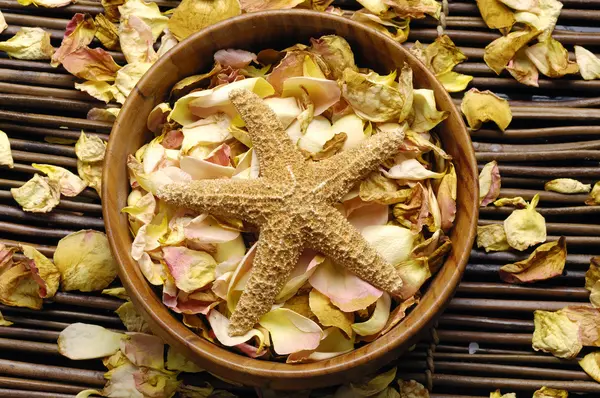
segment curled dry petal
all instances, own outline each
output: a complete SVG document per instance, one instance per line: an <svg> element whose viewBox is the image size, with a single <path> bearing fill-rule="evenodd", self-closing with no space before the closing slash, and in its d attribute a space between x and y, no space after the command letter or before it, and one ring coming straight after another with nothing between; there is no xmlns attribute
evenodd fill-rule
<svg viewBox="0 0 600 398"><path fill-rule="evenodd" d="M504 265L500 269L500 276L505 282L512 283L526 283L549 279L561 275L565 265L567 253L566 246L566 241L564 237L560 237L558 241L545 243L536 248L527 259L511 264Z"/></svg>
<svg viewBox="0 0 600 398"><path fill-rule="evenodd" d="M39 286L29 268L24 263L19 262L2 273L0 280L0 303L10 306L23 307L38 310L42 308L43 301L39 294Z"/></svg>
<svg viewBox="0 0 600 398"><path fill-rule="evenodd" d="M269 331L274 351L280 355L285 355L300 351L316 349L324 333L317 324L309 319L291 310L284 308L279 308L272 310L260 318L259 324Z"/></svg>
<svg viewBox="0 0 600 398"><path fill-rule="evenodd" d="M590 266L588 270L585 275L585 288L591 292L590 297L590 301L594 307L599 308L600 306L600 257L593 257L590 261Z"/></svg>
<svg viewBox="0 0 600 398"><path fill-rule="evenodd" d="M321 293L329 298L331 302L343 311L348 313L364 309L375 302L382 294L382 292L343 268L326 258L317 268L309 279L310 284Z"/></svg>
<svg viewBox="0 0 600 398"><path fill-rule="evenodd" d="M59 241L54 254L54 262L61 274L61 286L65 291L76 290L85 292L101 290L107 287L117 276L117 264L112 255L108 240L104 233L92 230L82 230L66 236Z"/></svg>
<svg viewBox="0 0 600 398"><path fill-rule="evenodd" d="M153 38L151 29L144 21L135 15L129 17L123 20L119 26L120 47L128 63L145 62L153 63L158 57L153 47Z"/></svg>
<svg viewBox="0 0 600 398"><path fill-rule="evenodd" d="M168 348L166 364L166 368L173 371L180 371L190 373L198 373L204 371L200 367L190 360L185 356L169 346Z"/></svg>
<svg viewBox="0 0 600 398"><path fill-rule="evenodd" d="M449 166L449 170L441 180L437 194L437 201L440 208L441 216L441 227L446 233L452 226L455 218L456 212L457 184L457 178L454 166L450 162Z"/></svg>
<svg viewBox="0 0 600 398"><path fill-rule="evenodd" d="M88 185L90 187L96 190L99 195L101 195L101 189L102 167L103 166L102 162L85 162L78 160L77 163L77 170L79 175Z"/></svg>
<svg viewBox="0 0 600 398"><path fill-rule="evenodd" d="M8 25L5 20L4 16L0 10L0 33L2 33L8 26Z"/></svg>
<svg viewBox="0 0 600 398"><path fill-rule="evenodd" d="M516 21L512 11L498 0L477 0L477 5L484 21L490 29L499 29L504 34L508 33Z"/></svg>
<svg viewBox="0 0 600 398"><path fill-rule="evenodd" d="M507 240L510 246L518 250L524 250L531 246L546 241L546 226L544 217L535 210L539 200L539 195L536 194L526 209L516 210L504 221L504 228L507 236Z"/></svg>
<svg viewBox="0 0 600 398"><path fill-rule="evenodd" d="M479 226L477 228L477 248L484 248L486 252L493 251L505 251L511 248L507 240L503 224L489 224L491 225Z"/></svg>
<svg viewBox="0 0 600 398"><path fill-rule="evenodd" d="M361 233L367 242L389 263L395 265L407 260L413 247L415 237L409 229L395 225L375 225L364 228Z"/></svg>
<svg viewBox="0 0 600 398"><path fill-rule="evenodd" d="M134 306L132 302L128 301L120 306L115 312L119 317L121 321L129 332L152 333L147 323L143 317L138 313Z"/></svg>
<svg viewBox="0 0 600 398"><path fill-rule="evenodd" d="M332 327L324 330L323 337L318 346L315 350L306 350L290 354L285 362L289 363L308 362L313 362L328 359L345 353L354 350L354 338L347 338L337 327Z"/></svg>
<svg viewBox="0 0 600 398"><path fill-rule="evenodd" d="M410 19L408 18L419 19L424 18L429 15L436 19L439 19L442 6L440 2L433 0L386 0L386 3L391 6L396 14L400 17Z"/></svg>
<svg viewBox="0 0 600 398"><path fill-rule="evenodd" d="M534 392L532 398L568 398L568 391L560 389L550 388L546 387L542 387L542 388Z"/></svg>
<svg viewBox="0 0 600 398"><path fill-rule="evenodd" d="M372 375L364 377L363 380L353 383L343 385L338 388L334 394L334 398L357 397L368 397L375 396L388 388L389 385L395 380L397 369L398 368L394 367L387 371L379 374L373 377Z"/></svg>
<svg viewBox="0 0 600 398"><path fill-rule="evenodd" d="M570 359L575 358L582 348L582 344L579 338L579 327L577 322L570 320L566 313L560 311L556 312L552 312L537 310L534 313L534 321L535 329L533 335L532 344L533 350L552 353L555 357Z"/></svg>
<svg viewBox="0 0 600 398"><path fill-rule="evenodd" d="M7 166L10 168L14 168L14 163L11 150L10 143L8 136L4 132L0 130L0 165Z"/></svg>
<svg viewBox="0 0 600 398"><path fill-rule="evenodd" d="M526 53L528 47L526 46L520 49L508 63L506 70L518 81L523 84L535 87L539 86L538 82L539 76L538 70L534 63L531 62Z"/></svg>
<svg viewBox="0 0 600 398"><path fill-rule="evenodd" d="M501 183L501 179L498 166L496 161L491 161L484 166L479 176L479 188L480 206L486 206L490 203L496 200L496 199L500 193Z"/></svg>
<svg viewBox="0 0 600 398"><path fill-rule="evenodd" d="M10 57L25 60L49 60L55 51L50 42L50 34L42 29L38 28L22 27L14 36L6 41L0 42L0 51L6 52Z"/></svg>
<svg viewBox="0 0 600 398"><path fill-rule="evenodd" d="M241 5L242 9L246 12L252 12L269 10L282 9L289 9L295 7L303 2L302 0L240 0Z"/></svg>
<svg viewBox="0 0 600 398"><path fill-rule="evenodd" d="M517 197L509 198L502 198L495 200L493 204L497 207L508 206L512 206L518 208L523 208L527 207L527 203L522 197L518 196Z"/></svg>
<svg viewBox="0 0 600 398"><path fill-rule="evenodd" d="M207 317L212 330L215 334L218 341L225 346L233 347L247 342L256 337L259 342L259 351L263 346L265 337L261 331L257 329L252 329L243 335L233 337L228 335L229 319L214 309L210 311Z"/></svg>
<svg viewBox="0 0 600 398"><path fill-rule="evenodd" d="M579 361L579 364L584 371L591 377L598 382L600 382L600 351L596 351L598 352L593 352L586 355L583 359Z"/></svg>
<svg viewBox="0 0 600 398"><path fill-rule="evenodd" d="M559 178L546 182L544 186L544 190L566 194L585 193L589 193L591 190L591 184L584 184L576 180L567 178Z"/></svg>
<svg viewBox="0 0 600 398"><path fill-rule="evenodd" d="M361 200L368 202L373 202L388 205L407 201L411 195L412 189L400 189L397 183L392 179L385 177L378 172L374 172L367 178L361 181L359 194Z"/></svg>
<svg viewBox="0 0 600 398"><path fill-rule="evenodd" d="M116 73L115 82L115 86L121 93L126 98L141 78L152 65L152 63L146 62L136 62L128 64L122 68Z"/></svg>
<svg viewBox="0 0 600 398"><path fill-rule="evenodd" d="M318 78L298 76L288 78L284 81L282 95L284 97L295 97L297 98L301 96L301 91L306 90L311 101L314 105L314 116L319 115L340 100L341 93L337 82L329 79Z"/></svg>
<svg viewBox="0 0 600 398"><path fill-rule="evenodd" d="M357 114L364 119L372 122L403 121L398 119L402 111L405 98L401 92L396 88L386 84L382 84L372 80L368 76L347 68L343 73L343 79L342 94L344 98L352 107Z"/></svg>
<svg viewBox="0 0 600 398"><path fill-rule="evenodd" d="M420 296L414 296L408 298L400 303L391 313L388 319L388 322L380 333L380 335L386 334L388 332L403 319L404 319L406 315L406 311L414 305L418 304L420 300Z"/></svg>
<svg viewBox="0 0 600 398"><path fill-rule="evenodd" d="M31 166L47 175L49 179L57 182L59 187L60 193L65 196L72 197L76 196L80 193L87 187L87 183L77 176L68 170L58 166L39 164L33 163Z"/></svg>
<svg viewBox="0 0 600 398"><path fill-rule="evenodd" d="M106 357L114 354L118 351L122 339L126 338L126 334L112 332L100 326L81 323L73 323L61 331L58 340L58 351L63 355L70 359L77 360L90 359Z"/></svg>
<svg viewBox="0 0 600 398"><path fill-rule="evenodd" d="M142 20L147 25L151 28L154 42L167 26L168 18L167 16L162 15L158 6L155 2L146 2L143 0L126 0L123 5L118 7L121 19L121 23L132 16L136 16Z"/></svg>
<svg viewBox="0 0 600 398"><path fill-rule="evenodd" d="M111 122L115 122L116 118L117 118L121 108L105 108L107 109L99 108L92 108L87 114L86 118L89 120L100 121Z"/></svg>
<svg viewBox="0 0 600 398"><path fill-rule="evenodd" d="M215 1L207 0L183 0L174 11L172 16L168 21L168 28L177 39L181 41L197 31L223 20L242 14L239 0L219 0Z"/></svg>
<svg viewBox="0 0 600 398"><path fill-rule="evenodd" d="M74 87L79 90L87 93L91 96L106 103L114 100L120 103L124 103L125 98L119 91L115 86L103 81L87 81L83 83L75 83Z"/></svg>
<svg viewBox="0 0 600 398"><path fill-rule="evenodd" d="M54 8L63 7L75 2L77 0L16 0L20 4L26 6L33 4L33 5L38 6L49 8Z"/></svg>
<svg viewBox="0 0 600 398"><path fill-rule="evenodd" d="M443 177L445 173L436 173L425 168L417 159L411 158L407 158L405 154L399 154L395 159L395 163L388 171L382 170L383 174L388 178L412 181L418 181L425 180L430 178L439 179Z"/></svg>
<svg viewBox="0 0 600 398"><path fill-rule="evenodd" d="M529 1L525 2L529 7L526 9L515 13L515 18L518 23L522 23L528 25L532 28L542 31L539 37L540 42L549 38L550 38L557 22L563 5L559 0L537 0L535 1ZM516 3L516 1L511 1L512 3ZM522 9L526 7L518 7Z"/></svg>
<svg viewBox="0 0 600 398"><path fill-rule="evenodd" d="M191 250L185 247L164 247L162 250L165 261L175 281L177 287L183 291L191 293L206 286L215 279L215 271L216 263L212 256L206 252Z"/></svg>
<svg viewBox="0 0 600 398"><path fill-rule="evenodd" d="M168 114L171 112L171 106L167 103L160 103L154 107L148 115L147 124L148 129L154 133L157 134L161 132L164 125L167 121Z"/></svg>
<svg viewBox="0 0 600 398"><path fill-rule="evenodd" d="M514 393L508 393L502 394L500 389L490 393L490 398L517 398L516 394Z"/></svg>
<svg viewBox="0 0 600 398"><path fill-rule="evenodd" d="M585 203L587 205L600 205L600 182L596 182L590 193L588 198Z"/></svg>
<svg viewBox="0 0 600 398"><path fill-rule="evenodd" d="M34 279L40 287L39 292L40 297L45 298L52 298L58 289L61 275L57 267L46 257L36 249L34 247L26 245L21 245L20 247L25 257L28 259L27 264L32 273Z"/></svg>
<svg viewBox="0 0 600 398"><path fill-rule="evenodd" d="M406 297L407 298L415 296L425 281L431 277L431 270L426 257L422 257L420 258L414 258L405 260L400 263L395 265L404 283L401 292L402 297Z"/></svg>
<svg viewBox="0 0 600 398"><path fill-rule="evenodd" d="M67 25L65 34L60 47L52 56L52 60L51 65L56 67L60 64L65 56L78 49L86 46L91 43L96 32L96 26L92 17L86 14L76 13Z"/></svg>
<svg viewBox="0 0 600 398"><path fill-rule="evenodd" d="M106 148L106 143L95 135L87 135L82 131L80 135L79 139L75 145L75 152L79 160L86 162L96 162L101 161L104 159Z"/></svg>
<svg viewBox="0 0 600 398"><path fill-rule="evenodd" d="M96 81L114 81L118 72L121 68L114 60L110 54L101 48L90 49L86 46L78 49L70 53L63 58L62 63L63 67L70 73L75 76L85 80Z"/></svg>
<svg viewBox="0 0 600 398"><path fill-rule="evenodd" d="M406 19L398 17L395 11L389 10L380 15L373 14L366 10L358 10L352 14L351 19L360 22L373 29L374 29L400 43L405 42L408 38L410 27L409 25L410 19L406 17Z"/></svg>
<svg viewBox="0 0 600 398"><path fill-rule="evenodd" d="M508 101L499 97L495 94L488 90L481 92L474 87L464 95L461 105L461 110L466 117L470 129L474 130L478 130L484 122L492 121L504 132L512 120L512 113Z"/></svg>
<svg viewBox="0 0 600 398"><path fill-rule="evenodd" d="M257 56L253 53L245 50L235 49L224 49L217 51L214 55L214 61L224 67L243 68L247 66L252 62L257 62Z"/></svg>
<svg viewBox="0 0 600 398"><path fill-rule="evenodd" d="M407 381L403 380L398 380L400 396L400 398L429 398L429 392L426 387L414 380Z"/></svg>
<svg viewBox="0 0 600 398"><path fill-rule="evenodd" d="M345 313L333 305L328 297L324 295L315 289L312 289L309 295L309 301L310 309L317 318L320 324L326 327L329 326L333 326L338 328L344 332L349 339L352 335L353 331L352 325L354 320L354 313Z"/></svg>
<svg viewBox="0 0 600 398"><path fill-rule="evenodd" d="M364 322L354 323L351 326L353 331L360 336L370 336L378 334L385 326L390 316L391 300L390 295L384 292L382 296L377 300L375 308L370 318Z"/></svg>
<svg viewBox="0 0 600 398"><path fill-rule="evenodd" d="M437 108L435 97L433 90L425 89L415 89L413 92L413 101L414 119L411 124L411 130L418 132L425 132L430 130L448 117L449 113L448 111L439 111Z"/></svg>
<svg viewBox="0 0 600 398"><path fill-rule="evenodd" d="M358 70L354 59L354 55L350 46L346 40L343 37L335 35L324 35L317 39L311 38L311 47L310 51L320 56L324 61L328 65L334 79L339 79L343 77L343 73L346 68L349 68L354 71Z"/></svg>
<svg viewBox="0 0 600 398"><path fill-rule="evenodd" d="M103 14L97 14L94 20L97 29L95 33L95 37L101 42L104 47L110 50L119 50L119 35L117 27Z"/></svg>
<svg viewBox="0 0 600 398"><path fill-rule="evenodd" d="M451 71L456 65L468 59L447 35L443 35L436 38L434 42L426 47L424 54L427 66L437 75L439 75Z"/></svg>
<svg viewBox="0 0 600 398"><path fill-rule="evenodd" d="M57 181L53 181L46 177L41 177L36 173L34 177L18 188L11 188L11 193L16 202L22 207L24 211L39 213L46 213L51 211L60 202L60 193Z"/></svg>
<svg viewBox="0 0 600 398"><path fill-rule="evenodd" d="M549 38L525 49L525 52L532 63L537 67L540 72L546 76L553 78L561 77L567 74L573 74L579 71L577 63L569 60L568 51L564 48L560 42L552 38Z"/></svg>
<svg viewBox="0 0 600 398"><path fill-rule="evenodd" d="M9 320L4 319L3 315L0 312L0 326L4 326L5 327L13 325L13 322L7 321ZM352 347L353 349L353 346Z"/></svg>
<svg viewBox="0 0 600 398"><path fill-rule="evenodd" d="M519 50L525 46L533 39L539 35L542 32L538 30L525 30L512 32L495 40L485 47L484 56L484 60L488 66L498 74L502 72L512 58L513 59Z"/></svg>
<svg viewBox="0 0 600 398"><path fill-rule="evenodd" d="M139 367L147 367L160 370L164 369L164 344L160 338L150 334L138 333L130 333L120 340L120 350L127 358L131 363Z"/></svg>
<svg viewBox="0 0 600 398"><path fill-rule="evenodd" d="M580 46L575 46L574 49L575 49L576 61L579 67L581 75L585 80L591 80L600 78L600 59L590 51Z"/></svg>

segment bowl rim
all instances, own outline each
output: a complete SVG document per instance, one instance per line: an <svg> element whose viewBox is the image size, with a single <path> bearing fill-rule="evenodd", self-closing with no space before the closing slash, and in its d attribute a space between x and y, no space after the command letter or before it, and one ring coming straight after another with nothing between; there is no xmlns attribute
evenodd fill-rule
<svg viewBox="0 0 600 398"><path fill-rule="evenodd" d="M112 230L119 228L119 218L125 216L107 201L102 200L102 212L111 249L119 266L119 276L133 302L160 332L155 334L173 337L180 346L185 346L204 361L214 364L214 368L224 368L264 380L275 379L307 379L332 375L367 363L397 349L402 345L412 344L418 338L417 334L432 324L448 304L462 277L475 237L478 213L478 186L474 183L473 201L465 206L474 209L467 223L469 230L461 230L461 234L467 235L465 247L458 254L454 245L450 254L455 258L456 266L454 272L450 274L447 283L436 290L436 295L429 307L421 307L419 317L399 333L394 333L403 322L395 326L387 334L364 346L333 358L311 363L291 364L249 358L203 339L174 317L172 313L154 293L149 296L136 286L140 283L149 284L145 279L134 272L133 267L138 265L131 257L129 251L122 250ZM187 43L207 37L231 24L252 19L257 16L287 18L296 16L313 17L350 25L356 30L367 35L376 36L378 40L385 41L397 51L402 52L406 58L417 60L407 49L387 36L361 23L333 14L308 10L289 9L247 13L216 23L189 36L156 61L131 92L112 128L107 148L107 158L111 157L114 148L118 145L115 139L121 120L127 114L134 111L132 97L144 96L140 89L151 82L155 71L170 61L168 55L183 51ZM105 162L102 179L102 198L109 197L109 170L113 167L125 167L122 162ZM428 75L436 96L446 96L452 104L450 95L432 73L423 65L419 72ZM466 163L472 171L474 177L473 181L477 182L477 166L474 149L470 146L464 154ZM453 134L462 134L471 141L463 120L456 107L452 106L458 115L460 131ZM154 300L161 303L158 312L150 304Z"/></svg>

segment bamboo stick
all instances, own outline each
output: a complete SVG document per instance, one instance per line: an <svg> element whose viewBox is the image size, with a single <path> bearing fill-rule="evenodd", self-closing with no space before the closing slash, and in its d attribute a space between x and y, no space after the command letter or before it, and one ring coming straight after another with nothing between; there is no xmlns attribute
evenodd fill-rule
<svg viewBox="0 0 600 398"><path fill-rule="evenodd" d="M61 213L55 211L48 213L31 213L25 212L18 208L0 204L0 218L7 219L23 223L30 223L46 225L57 225L82 229L91 229L104 230L104 223L102 219L98 218Z"/></svg>
<svg viewBox="0 0 600 398"><path fill-rule="evenodd" d="M61 331L70 325L71 323L52 321L36 319L31 318L27 317L11 316L5 316L4 318L14 323L18 327L28 326L32 326L39 329L48 329Z"/></svg>
<svg viewBox="0 0 600 398"><path fill-rule="evenodd" d="M23 308L6 306L0 304L0 310L4 314L5 310L7 314L15 313L24 315L37 316L43 315L54 320L60 319L82 321L91 323L108 324L117 329L123 329L123 326L119 318L115 315L105 315L90 313L80 312L69 310L44 309L42 312ZM13 327L3 329L14 329Z"/></svg>
<svg viewBox="0 0 600 398"><path fill-rule="evenodd" d="M552 311L556 311L568 306L583 306L590 307L592 304L573 301L555 301L545 302L526 300L510 300L498 299L492 300L476 298L454 298L450 303L448 308L454 310L460 310L473 311L477 310L484 311L490 311L523 312L529 313L537 310Z"/></svg>
<svg viewBox="0 0 600 398"><path fill-rule="evenodd" d="M34 238L38 238L42 236L46 238L56 238L60 239L69 234L76 232L76 230L72 230L52 228L46 228L29 226L12 223L8 222L0 221L0 230L6 234L24 236L28 236Z"/></svg>
<svg viewBox="0 0 600 398"><path fill-rule="evenodd" d="M471 252L470 259L473 260L503 263L512 263L527 258L528 253L514 252L493 252L487 253L482 249L473 249ZM589 266L592 255L588 254L573 254L569 253L567 256L567 265L578 265Z"/></svg>
<svg viewBox="0 0 600 398"><path fill-rule="evenodd" d="M539 213L545 216L557 216L580 215L600 214L600 206L573 206L571 207L541 208L535 208ZM513 207L488 207L480 207L480 215L490 215L507 216L511 214L514 209Z"/></svg>
<svg viewBox="0 0 600 398"><path fill-rule="evenodd" d="M63 367L28 363L10 360L0 359L0 374L46 380L55 380L63 382L68 382L81 383L85 385L98 386L102 387L105 383L103 372L97 371L69 368Z"/></svg>
<svg viewBox="0 0 600 398"><path fill-rule="evenodd" d="M520 366L494 364L436 361L436 370L441 372L456 371L462 374L467 373L475 373L477 374L486 373L505 376L514 376L538 378L550 378L554 380L568 380L589 381L594 380L583 371L577 371L561 369L546 369L538 367Z"/></svg>
<svg viewBox="0 0 600 398"><path fill-rule="evenodd" d="M33 108L44 111L49 110L76 112L82 112L86 113L91 109L95 107L104 108L105 106L104 102L94 101L96 102L78 100L72 99L56 98L40 97L33 95L6 93L0 93L0 106L7 108L15 108L19 109L28 108Z"/></svg>
<svg viewBox="0 0 600 398"><path fill-rule="evenodd" d="M528 189L501 188L499 197L513 197L520 196L527 200L531 200L535 194L539 195L541 203L558 203L562 204L567 203L577 203L579 204L584 203L588 196L587 194L564 194L540 190Z"/></svg>
<svg viewBox="0 0 600 398"><path fill-rule="evenodd" d="M537 297L543 297L569 299L576 301L588 301L590 292L586 289L582 287L566 287L560 286L546 287L538 287L518 285L504 283L466 282L462 282L456 291L460 294L474 294L486 296L489 295L518 296Z"/></svg>
<svg viewBox="0 0 600 398"><path fill-rule="evenodd" d="M60 129L62 128L55 129L43 127L16 124L8 122L0 121L0 129L5 131L9 136L11 132L20 134L18 136L25 136L32 135L38 137L44 137L49 136L70 139L77 141L81 133L81 129L74 130ZM104 134L95 132L90 132L86 130L86 134L94 135L106 141L109 137L108 134Z"/></svg>
<svg viewBox="0 0 600 398"><path fill-rule="evenodd" d="M447 329L454 327L458 327L462 328L469 327L474 328L477 330L487 330L491 329L528 331L534 331L533 321L531 320L505 319L493 318L481 316L476 316L453 314L443 314L440 318L438 322L440 328Z"/></svg>
<svg viewBox="0 0 600 398"><path fill-rule="evenodd" d="M0 67L5 68L12 68L22 70L27 70L47 72L62 73L68 73L62 66L52 67L49 63L36 61L22 60L13 59L7 58L2 58L2 53L0 53Z"/></svg>
<svg viewBox="0 0 600 398"><path fill-rule="evenodd" d="M52 299L55 303L100 309L104 309L113 311L120 307L125 301L120 299L106 296L95 296L87 294L79 294L63 292L58 292Z"/></svg>
<svg viewBox="0 0 600 398"><path fill-rule="evenodd" d="M57 116L43 114L8 111L0 109L0 120L12 122L16 122L24 124L31 123L35 125L41 125L45 127L59 127L63 126L71 128L87 129L94 130L100 132L110 132L113 124L108 122L94 121L84 119L71 117Z"/></svg>
<svg viewBox="0 0 600 398"><path fill-rule="evenodd" d="M590 126L575 126L553 127L547 127L524 129L509 129L503 132L499 130L493 130L483 129L470 132L472 138L491 138L501 140L509 140L532 139L541 138L546 139L552 137L570 138L572 137L592 135L600 135L600 126L596 125Z"/></svg>
<svg viewBox="0 0 600 398"><path fill-rule="evenodd" d="M465 277L469 280L475 279L480 280L482 279L500 282L499 271L501 264L486 264L468 263L465 273ZM580 287L582 285L586 271L580 270L567 270L561 275L554 278L547 282L567 284L576 284Z"/></svg>
<svg viewBox="0 0 600 398"><path fill-rule="evenodd" d="M539 88L532 87L524 85L513 79L508 79L497 77L474 77L471 84L473 86L491 90L508 89L523 91L530 90L539 91L539 89L550 90L554 91L559 90L574 92L579 92L586 91L597 92L600 87L600 81L593 81L558 79L553 80L543 79L539 79Z"/></svg>
<svg viewBox="0 0 600 398"><path fill-rule="evenodd" d="M582 235L595 237L600 236L600 225L579 224L567 223L554 223L546 222L546 228L548 233L562 235L566 235L567 241L568 245L573 235L576 237ZM503 220L484 220L480 219L478 223L480 225L503 224Z"/></svg>
<svg viewBox="0 0 600 398"><path fill-rule="evenodd" d="M97 213L101 213L102 209L100 204L92 203L81 202L63 199L61 201L57 206L58 209L87 213L88 212ZM0 199L4 199L13 200L10 192L0 190ZM98 229L103 228L103 223L102 226L98 224L97 219L88 219L89 222L97 227ZM66 223L69 218L61 217L57 217ZM19 213L15 213L9 210L10 214L14 214L14 217L18 217ZM55 211L49 214L56 214L56 211ZM54 217L52 216L48 216L49 218ZM45 218L40 218L41 221ZM71 215L70 217L75 217ZM73 222L78 222L74 220ZM43 215L40 217L44 217Z"/></svg>
<svg viewBox="0 0 600 398"><path fill-rule="evenodd" d="M39 341L56 342L59 336L59 332L51 330L47 330L31 329L12 326L8 327L0 327L0 337L7 338L25 339Z"/></svg>
<svg viewBox="0 0 600 398"><path fill-rule="evenodd" d="M524 176L532 176L557 178L561 177L572 178L600 178L600 168L596 167L550 167L528 166L517 166L500 164L499 166L501 175ZM480 165L479 168L482 169L484 165Z"/></svg>
<svg viewBox="0 0 600 398"><path fill-rule="evenodd" d="M18 378L0 376L0 387L12 388L21 390L36 391L51 393L78 394L83 388L79 386L72 385L61 383L44 381L34 380L29 380Z"/></svg>
<svg viewBox="0 0 600 398"><path fill-rule="evenodd" d="M14 138L9 137L9 141L11 146L11 149L16 150L14 149L29 152L45 153L53 155L61 156L76 157L74 147L69 146L45 143L46 142L37 142L33 141Z"/></svg>
<svg viewBox="0 0 600 398"><path fill-rule="evenodd" d="M523 390L531 391L538 389L544 386L559 389L565 389L572 393L577 392L600 393L600 384L596 382L586 381L569 381L548 379L544 380L538 380L511 378L469 376L465 376L452 374L444 374L438 373L432 375L433 382L436 386L443 387L449 386L454 387L461 387L462 389L481 388L492 391L498 388L522 391Z"/></svg>
<svg viewBox="0 0 600 398"><path fill-rule="evenodd" d="M594 150L567 150L563 151L539 151L507 152L476 152L476 159L481 162L488 162L493 160L507 162L539 162L552 161L575 160L583 160L587 161L596 160L600 160L600 151Z"/></svg>
<svg viewBox="0 0 600 398"><path fill-rule="evenodd" d="M491 332L458 331L442 330L437 330L437 334L440 342L459 342L468 343L472 342L483 343L491 343L495 345L508 345L512 346L516 345L527 346L531 345L532 333L513 333Z"/></svg>
<svg viewBox="0 0 600 398"><path fill-rule="evenodd" d="M7 82L26 83L28 84L46 86L46 85L73 89L74 83L78 81L76 77L68 74L61 74L53 73L11 69L4 69L0 69L0 81Z"/></svg>
<svg viewBox="0 0 600 398"><path fill-rule="evenodd" d="M48 97L54 97L62 99L69 99L90 102L94 104L101 104L101 108L105 106L104 103L100 103L88 94L84 92L73 89L33 86L0 82L0 92L12 94L30 95L34 95Z"/></svg>
<svg viewBox="0 0 600 398"><path fill-rule="evenodd" d="M528 355L533 356L536 354L531 350L525 350L489 348L480 346L476 352L481 354L498 355ZM435 347L436 348L435 355L442 352L447 353L463 353L468 352L468 346L459 346L443 344L440 344Z"/></svg>
<svg viewBox="0 0 600 398"><path fill-rule="evenodd" d="M63 394L51 392L51 393L33 391L29 391L10 389L4 389L0 388L0 393L2 397L7 398L73 398L76 396L69 394Z"/></svg>
<svg viewBox="0 0 600 398"><path fill-rule="evenodd" d="M12 150L12 155L14 160L26 163L44 163L57 165L71 168L76 169L77 165L77 160L73 158L61 156L34 153L16 150Z"/></svg>
<svg viewBox="0 0 600 398"><path fill-rule="evenodd" d="M479 354L479 351L474 354L453 353L441 352L435 352L435 359L451 360L456 361L486 362L515 363L523 363L541 365L569 366L573 366L573 362L550 356L532 355L503 355Z"/></svg>
<svg viewBox="0 0 600 398"><path fill-rule="evenodd" d="M44 343L0 338L0 350L5 351L15 351L30 352L35 353L41 355L59 355L58 348L57 344Z"/></svg>
<svg viewBox="0 0 600 398"><path fill-rule="evenodd" d="M64 7L54 8L45 8L41 11L53 15L60 14L72 16L75 13L86 13L93 14L102 13L104 10L102 6L98 4L98 6L72 4ZM23 6L16 2L12 0L0 0L0 9L8 9L24 11L25 10L29 11L31 10L35 10L35 7L31 6Z"/></svg>
<svg viewBox="0 0 600 398"><path fill-rule="evenodd" d="M512 153L514 152L529 151L556 151L573 150L578 149L583 150L600 149L600 140L591 140L587 141L572 142L558 143L536 144L533 145L521 144L514 144L516 145L499 143L477 142L473 142L474 149L478 152Z"/></svg>

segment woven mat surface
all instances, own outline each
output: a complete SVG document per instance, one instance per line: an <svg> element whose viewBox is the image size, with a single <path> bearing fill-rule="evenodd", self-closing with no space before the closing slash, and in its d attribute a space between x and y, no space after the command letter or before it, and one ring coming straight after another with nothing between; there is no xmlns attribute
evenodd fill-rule
<svg viewBox="0 0 600 398"><path fill-rule="evenodd" d="M508 285L499 280L498 269L501 265L521 259L525 256L506 252L490 254L474 249L463 281L449 307L434 329L423 334L423 340L413 351L398 361L399 372L423 383L431 390L433 398L486 397L497 388L526 397L542 386L561 388L590 397L600 397L600 386L582 371L575 361L564 361L532 350L533 310L557 310L567 305L588 303L588 292L584 288L584 277L591 256L600 254L600 206L584 206L586 195L563 195L543 191L544 182L557 177L568 177L592 184L600 179L600 80L584 81L578 76L553 80L541 77L539 89L520 85L505 73L497 77L482 60L483 48L499 35L485 27L474 1L462 0L444 4L446 14L442 21L444 30L470 59L454 70L475 76L471 85L481 90L488 89L510 97L514 120L505 133L483 128L472 135L480 166L493 159L499 161L502 180L502 197L522 196L527 200L540 193L539 211L546 219L550 241L562 235L567 237L568 257L564 275L548 282L525 286ZM88 189L78 197L62 200L58 209L49 214L23 213L11 197L10 188L22 185L35 171L30 165L35 162L53 164L76 170L74 147L47 143L45 137L77 139L81 129L99 134L107 140L112 124L86 120L88 109L105 106L72 87L76 79L60 67L55 69L45 62L11 60L0 52L0 129L9 135L16 168L0 170L0 241L10 246L22 242L36 245L46 256L51 256L59 239L72 232L86 228L104 230L100 201L96 193ZM0 311L15 325L0 328L0 397L72 397L84 388L104 386L103 369L100 361L70 361L58 355L56 341L59 331L72 322L94 323L113 329L124 329L114 310L121 304L121 300L95 295L60 293L39 312L0 305ZM74 5L58 9L22 7L14 0L0 0L0 7L9 26L0 36L5 41L23 26L40 26L51 33L53 45L59 47L67 21L77 12L99 13L103 11L99 0L81 0ZM571 51L576 43L596 53L600 54L600 0L563 0L564 6L554 36ZM412 21L408 45L417 40L430 44L437 36L437 20ZM500 222L510 213L510 209L486 207L480 211L480 225ZM158 4L166 9L176 6L176 1L157 0ZM241 396L255 396L251 389L233 388ZM479 347L475 353L469 354L470 343L477 343ZM111 53L118 62L124 61L122 53ZM340 4L345 8L357 7L348 0ZM211 379L216 386L226 387L221 381Z"/></svg>

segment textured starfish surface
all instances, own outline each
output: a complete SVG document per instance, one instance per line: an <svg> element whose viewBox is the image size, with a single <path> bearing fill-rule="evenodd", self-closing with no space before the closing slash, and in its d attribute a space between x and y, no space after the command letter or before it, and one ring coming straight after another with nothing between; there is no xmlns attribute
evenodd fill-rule
<svg viewBox="0 0 600 398"><path fill-rule="evenodd" d="M383 162L398 152L404 137L402 132L380 132L365 140L358 146L319 162L306 161L290 139L273 111L255 94L246 90L233 90L230 95L230 100L245 122L259 161L261 175L256 179L217 179L168 184L158 192L159 198L174 205L220 216L240 218L259 227L260 233L250 278L230 319L229 335L243 335L256 324L261 316L270 310L276 297L287 281L303 249L310 248L322 253L377 288L399 296L403 283L396 268L384 260L334 206L350 190Z"/></svg>

